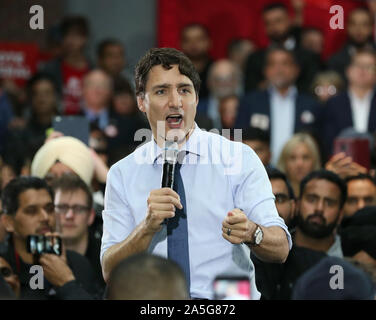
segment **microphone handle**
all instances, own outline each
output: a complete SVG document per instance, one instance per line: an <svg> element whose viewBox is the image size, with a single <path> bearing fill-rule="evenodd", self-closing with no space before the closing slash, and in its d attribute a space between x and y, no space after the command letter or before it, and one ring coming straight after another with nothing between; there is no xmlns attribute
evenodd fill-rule
<svg viewBox="0 0 376 320"><path fill-rule="evenodd" d="M165 161L163 165L162 178L161 186L162 188L167 187L173 189L174 179L175 163L171 162ZM161 223L167 225L167 223L168 219L163 219L165 220Z"/></svg>

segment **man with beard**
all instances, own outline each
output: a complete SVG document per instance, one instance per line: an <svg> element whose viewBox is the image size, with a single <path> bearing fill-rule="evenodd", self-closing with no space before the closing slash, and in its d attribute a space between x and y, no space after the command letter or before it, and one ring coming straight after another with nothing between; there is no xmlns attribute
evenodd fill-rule
<svg viewBox="0 0 376 320"><path fill-rule="evenodd" d="M299 28L293 26L293 22L289 15L287 7L282 3L271 3L264 7L262 15L264 22L266 34L270 40L269 47L265 49L261 49L249 55L246 62L245 73L245 90L250 91L258 88L261 89L267 86L263 72L266 51L274 47L282 47L296 54L300 70L299 76L297 80L297 85L300 90L308 92L314 76L321 68L320 56L313 52L303 49L299 46L300 32Z"/></svg>
<svg viewBox="0 0 376 320"><path fill-rule="evenodd" d="M343 257L343 253L341 247L340 238L336 233L336 229L340 224L343 217L343 207L345 203L347 195L347 187L343 180L333 172L324 170L318 170L310 173L302 180L300 187L300 197L298 201L297 220L296 231L294 237L294 244L298 246L327 253L330 256Z"/></svg>
<svg viewBox="0 0 376 320"><path fill-rule="evenodd" d="M55 229L55 214L52 190L45 181L35 177L21 177L10 181L2 192L2 222L10 235L8 241L2 243L0 247L3 256L20 279L21 289L21 299L63 300L68 299L92 299L94 295L99 294L91 265L83 256L71 251L66 251L63 246L61 255L43 253L37 258L27 250L27 236L32 235L56 236ZM31 268L33 264L41 265L43 269L43 281L34 279L40 272L36 274ZM37 285L37 289L32 287L33 283Z"/></svg>
<svg viewBox="0 0 376 320"><path fill-rule="evenodd" d="M347 67L350 63L353 55L360 50L369 49L374 49L375 47L372 41L373 27L374 23L372 15L365 7L360 7L355 9L349 14L346 27L348 40L343 47L328 60L328 68L337 72L346 80L345 73Z"/></svg>
<svg viewBox="0 0 376 320"><path fill-rule="evenodd" d="M297 203L297 224L294 236L294 244L285 263L280 265L262 262L253 255L251 257L256 269L256 281L257 287L261 293L263 299L291 299L292 293L292 289L297 280L302 274L328 255L343 258L339 236L334 233L342 218L343 211L342 211L346 198L346 186L343 180L332 172L324 170L318 170L312 172L303 179L300 186L300 197Z"/></svg>

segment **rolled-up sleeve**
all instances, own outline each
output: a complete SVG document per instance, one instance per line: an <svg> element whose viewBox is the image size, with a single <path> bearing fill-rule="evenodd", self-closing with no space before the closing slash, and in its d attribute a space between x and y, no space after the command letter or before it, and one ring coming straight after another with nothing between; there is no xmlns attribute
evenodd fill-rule
<svg viewBox="0 0 376 320"><path fill-rule="evenodd" d="M277 226L281 227L285 232L287 237L290 250L292 246L291 236L284 221L279 215L276 208L274 198L272 191L271 184L269 180L265 169L262 163L254 151L247 146L244 146L241 159L240 156L238 160L243 162L238 165L242 168L239 174L231 176L234 188L234 200L236 207L242 209L247 215L248 219L258 224L266 227Z"/></svg>
<svg viewBox="0 0 376 320"><path fill-rule="evenodd" d="M108 174L105 195L104 209L102 213L103 223L103 232L100 256L101 263L102 263L102 259L105 252L108 248L126 239L135 227L135 220L131 213L126 197L126 193L122 177L122 173L120 169L120 162L111 167Z"/></svg>

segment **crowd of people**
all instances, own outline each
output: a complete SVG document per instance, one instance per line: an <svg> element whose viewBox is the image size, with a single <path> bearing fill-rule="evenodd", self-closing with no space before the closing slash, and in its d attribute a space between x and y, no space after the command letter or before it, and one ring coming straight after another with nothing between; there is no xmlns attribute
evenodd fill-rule
<svg viewBox="0 0 376 320"><path fill-rule="evenodd" d="M201 84L195 121L200 129L221 133L222 129L230 129L229 139L236 140L235 129L242 129L242 142L253 149L264 165L270 181L277 211L289 229L293 245L284 264L265 262L251 253L257 287L263 299L376 299L376 45L373 39L375 11L372 5L356 8L350 13L346 22L347 41L340 50L325 61L321 58L325 39L320 29L304 28L302 19L292 19L285 4L273 3L265 7L262 13L269 42L268 48L259 48L249 39L235 39L228 45L228 57L215 61L210 57L210 34L206 27L195 22L181 29L181 50L189 58L200 76ZM126 64L124 44L117 39L104 39L98 44L95 64L86 57L85 48L91 33L85 17L73 16L64 18L59 27L59 49L53 59L41 65L23 88L14 88L6 81L0 81L0 289L0 299L186 299L190 297L182 271L174 262L145 253L123 260L104 280L100 258L107 175L111 166L134 151L140 144L152 138L136 132L151 128L146 115L139 110L133 81L123 75ZM29 250L28 235L61 236L63 247L62 255L42 254L38 262L44 269L44 290L29 289L33 274L28 271L35 262L35 256ZM77 139L52 130L53 119L60 115L82 116L91 124L88 145ZM342 291L331 290L329 268L333 265L342 265L351 284ZM340 138L350 141L366 141L366 162L359 163L357 154L349 154L349 148L337 149Z"/></svg>

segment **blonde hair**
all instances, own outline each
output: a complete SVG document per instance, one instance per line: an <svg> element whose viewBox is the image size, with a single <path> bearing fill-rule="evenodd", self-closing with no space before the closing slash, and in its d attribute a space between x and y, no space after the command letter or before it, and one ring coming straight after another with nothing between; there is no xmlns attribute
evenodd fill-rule
<svg viewBox="0 0 376 320"><path fill-rule="evenodd" d="M317 144L310 134L306 133L296 133L287 141L282 150L278 160L277 165L278 169L285 173L286 173L286 162L289 156L299 143L304 143L308 148L313 158L313 170L317 170L321 168L321 164L320 153Z"/></svg>

